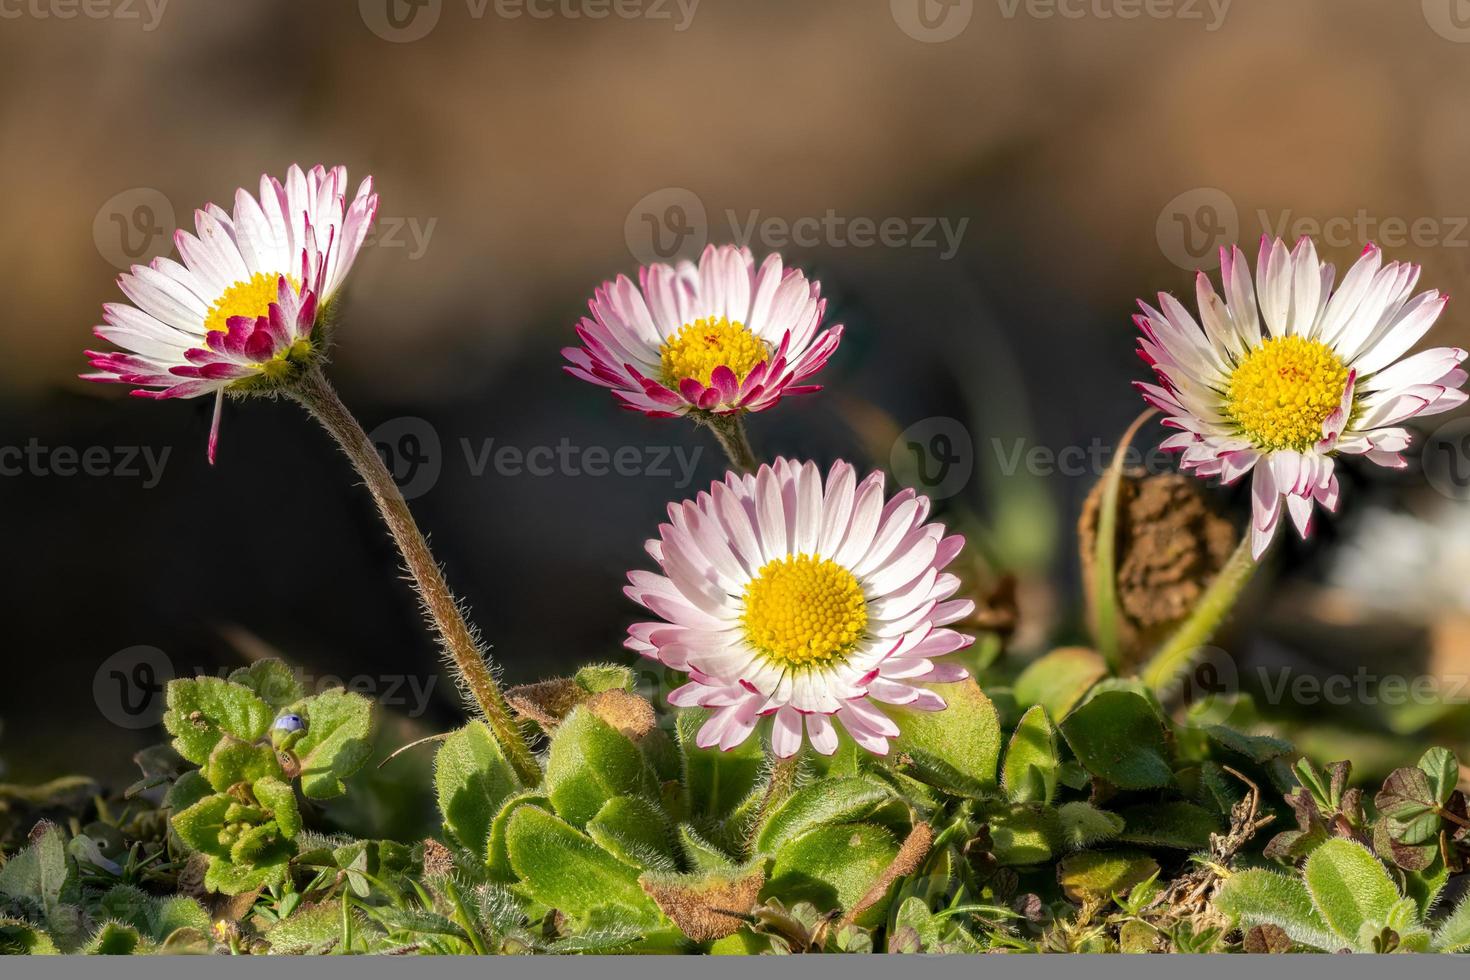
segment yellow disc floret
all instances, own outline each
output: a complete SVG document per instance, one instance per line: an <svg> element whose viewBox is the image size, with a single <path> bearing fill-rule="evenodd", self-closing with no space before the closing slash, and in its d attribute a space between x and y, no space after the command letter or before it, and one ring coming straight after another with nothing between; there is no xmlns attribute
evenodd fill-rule
<svg viewBox="0 0 1470 980"><path fill-rule="evenodd" d="M1259 449L1304 451L1323 438L1323 422L1341 404L1349 371L1334 351L1325 343L1299 336L1266 339L1260 346L1249 352L1233 371L1228 382L1225 413Z"/></svg>
<svg viewBox="0 0 1470 980"><path fill-rule="evenodd" d="M227 288L209 309L204 324L207 331L227 331L229 319L240 316L256 319L268 313L270 304L277 301L279 275L274 273L256 272L250 279L236 282ZM299 290L299 283L293 276L286 276L287 280L293 290Z"/></svg>
<svg viewBox="0 0 1470 980"><path fill-rule="evenodd" d="M850 571L832 561L800 553L769 561L745 588L743 623L747 640L767 659L786 667L820 666L843 659L862 640L868 621L867 605L860 583Z"/></svg>
<svg viewBox="0 0 1470 980"><path fill-rule="evenodd" d="M718 367L727 365L739 381L770 356L767 346L740 322L722 317L703 319L682 326L678 333L664 344L660 350L663 380L672 388L685 378L692 378L707 386L711 384L712 373Z"/></svg>

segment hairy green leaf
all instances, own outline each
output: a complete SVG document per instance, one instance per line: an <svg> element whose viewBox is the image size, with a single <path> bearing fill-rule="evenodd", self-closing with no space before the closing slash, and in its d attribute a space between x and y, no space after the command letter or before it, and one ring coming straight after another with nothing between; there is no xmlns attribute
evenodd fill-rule
<svg viewBox="0 0 1470 980"><path fill-rule="evenodd" d="M212 751L223 735L230 735L244 742L254 742L265 734L274 716L272 708L249 688L214 677L173 679L168 685L166 698L167 708L163 720L165 727L174 737L173 747L186 759L202 766L206 764Z"/></svg>
<svg viewBox="0 0 1470 980"><path fill-rule="evenodd" d="M599 909L613 907L626 911L635 921L652 926L662 918L653 902L638 883L639 869L623 862L567 822L533 805L518 806L508 821L506 841L510 864L520 880L520 887L538 901L582 921Z"/></svg>
<svg viewBox="0 0 1470 980"><path fill-rule="evenodd" d="M299 760L302 792L309 798L321 800L341 795L347 790L343 780L360 769L370 755L373 730L372 703L362 695L339 689L333 689L296 703L291 708L307 720L307 732L293 748Z"/></svg>
<svg viewBox="0 0 1470 980"><path fill-rule="evenodd" d="M434 760L434 779L438 803L446 830L463 846L477 853L486 853L491 827L506 800L520 788L520 783L493 734L484 722L475 720L452 734L439 747Z"/></svg>
<svg viewBox="0 0 1470 980"><path fill-rule="evenodd" d="M1347 940L1335 933L1315 907L1305 885L1300 880L1267 870L1250 869L1238 872L1225 881L1215 899L1215 907L1242 925L1272 925L1280 927L1293 941L1332 953L1347 945Z"/></svg>
<svg viewBox="0 0 1470 980"><path fill-rule="evenodd" d="M629 738L606 723L582 705L568 715L552 736L545 778L546 792L561 817L576 826L584 826L609 800L620 795L644 793L652 790L652 776L638 747Z"/></svg>
<svg viewBox="0 0 1470 980"><path fill-rule="evenodd" d="M1043 707L1037 705L1027 710L1016 727L1005 756L1002 784L1009 800L1014 803L1038 802L1050 803L1055 795L1059 762L1057 752L1056 733Z"/></svg>
<svg viewBox="0 0 1470 980"><path fill-rule="evenodd" d="M1030 663L1017 678L1013 688L1017 703L1026 706L1038 705L1044 707L1051 719L1064 719L1095 683L1107 674L1107 668L1101 657L1093 650L1079 647L1068 647L1055 650Z"/></svg>
<svg viewBox="0 0 1470 980"><path fill-rule="evenodd" d="M1154 708L1142 695L1127 691L1113 690L1099 693L1073 711L1061 725L1061 730L1069 746L1088 771L1122 789L1147 789L1166 786L1173 780L1163 726Z"/></svg>
<svg viewBox="0 0 1470 980"><path fill-rule="evenodd" d="M997 769L1001 753L1002 735L995 707L972 678L955 683L933 686L933 690L947 700L947 709L933 712L894 709L890 712L901 731L889 756L905 774L956 795L979 798L992 795L997 787Z"/></svg>
<svg viewBox="0 0 1470 980"><path fill-rule="evenodd" d="M1372 853L1358 843L1342 838L1334 838L1318 846L1308 858L1303 870L1303 881L1322 917L1338 935L1355 940L1363 924L1370 920L1384 922L1400 898L1398 889L1384 867Z"/></svg>

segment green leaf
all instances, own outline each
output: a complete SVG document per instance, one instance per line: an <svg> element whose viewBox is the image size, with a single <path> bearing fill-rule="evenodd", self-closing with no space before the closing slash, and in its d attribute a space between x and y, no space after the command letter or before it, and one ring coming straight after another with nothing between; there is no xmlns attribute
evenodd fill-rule
<svg viewBox="0 0 1470 980"><path fill-rule="evenodd" d="M1055 795L1059 763L1055 731L1043 707L1038 705L1027 710L1015 729L1006 754L1003 770L1003 786L1010 801L1014 803L1035 802L1050 803Z"/></svg>
<svg viewBox="0 0 1470 980"><path fill-rule="evenodd" d="M0 916L0 956L23 955L58 955L60 951L52 940L44 931L28 922L22 920Z"/></svg>
<svg viewBox="0 0 1470 980"><path fill-rule="evenodd" d="M819 826L784 843L776 853L770 879L760 894L767 898L777 898L788 907L797 902L810 902L823 912L853 907L894 860L899 848L898 840L887 828L865 823Z"/></svg>
<svg viewBox="0 0 1470 980"><path fill-rule="evenodd" d="M340 901L333 901L304 905L288 918L281 920L271 927L266 936L274 955L299 955L323 952L341 939L342 910Z"/></svg>
<svg viewBox="0 0 1470 980"><path fill-rule="evenodd" d="M1433 935L1433 946L1437 951L1449 953L1470 952L1470 897L1465 897L1450 915L1439 924Z"/></svg>
<svg viewBox="0 0 1470 980"><path fill-rule="evenodd" d="M1043 804L1018 804L989 816L989 826L993 853L997 862L1003 866L1019 867L1039 864L1052 859L1059 848L1062 836L1059 816L1056 809Z"/></svg>
<svg viewBox="0 0 1470 980"><path fill-rule="evenodd" d="M1107 675L1107 668L1102 658L1093 650L1079 647L1068 647L1055 650L1030 663L1015 680L1014 695L1018 704L1027 706L1038 705L1044 707L1050 717L1056 719L1065 718L1097 681Z"/></svg>
<svg viewBox="0 0 1470 980"><path fill-rule="evenodd" d="M1149 789L1169 785L1172 775L1164 730L1154 707L1141 695L1127 691L1115 690L1098 694L1076 709L1061 725L1061 731L1075 755L1088 771L1122 789Z"/></svg>
<svg viewBox="0 0 1470 980"><path fill-rule="evenodd" d="M583 826L613 797L652 791L652 776L638 747L631 740L580 705L568 715L552 736L545 778L546 791L559 815L576 826Z"/></svg>
<svg viewBox="0 0 1470 980"><path fill-rule="evenodd" d="M1406 767L1392 772L1375 798L1375 805L1384 816L1388 818L1390 835L1401 843L1409 845L1425 844L1438 837L1441 821L1438 811L1439 801L1431 776L1422 768Z"/></svg>
<svg viewBox="0 0 1470 980"><path fill-rule="evenodd" d="M677 864L668 817L647 798L636 796L621 796L610 800L586 826L587 832L598 844L623 861L645 869L661 871L675 871Z"/></svg>
<svg viewBox="0 0 1470 980"><path fill-rule="evenodd" d="M267 658L236 670L230 674L228 680L232 683L247 687L276 712L287 707L304 698L307 694L296 671L279 659Z"/></svg>
<svg viewBox="0 0 1470 980"><path fill-rule="evenodd" d="M227 815L234 804L232 799L224 794L216 794L204 798L173 816L172 825L181 840L192 849L204 854L224 858L229 856L229 846L219 839L227 820Z"/></svg>
<svg viewBox="0 0 1470 980"><path fill-rule="evenodd" d="M1264 764L1274 759L1289 755L1294 751L1292 743L1272 736L1248 734L1227 726L1218 724L1205 727L1206 734L1216 743L1259 764Z"/></svg>
<svg viewBox="0 0 1470 980"><path fill-rule="evenodd" d="M489 727L483 721L475 720L449 736L437 750L434 761L434 779L439 809L446 829L461 845L479 854L485 854L492 824L507 799L520 789L520 783Z"/></svg>
<svg viewBox="0 0 1470 980"><path fill-rule="evenodd" d="M215 677L173 679L168 685L166 698L167 708L163 720L165 727L174 737L173 745L183 758L202 766L206 763L217 742L226 734L245 742L254 742L265 734L274 716L272 708L247 687Z"/></svg>
<svg viewBox="0 0 1470 980"><path fill-rule="evenodd" d="M154 939L164 941L179 929L191 928L207 935L211 927L211 920L206 910L194 899L182 896L174 896L156 900L150 916L150 931Z"/></svg>
<svg viewBox="0 0 1470 980"><path fill-rule="evenodd" d="M1429 780L1432 796L1437 803L1442 805L1447 802L1454 791L1459 779L1459 763L1454 753L1442 747L1435 747L1427 751L1418 764L1418 768L1424 772Z"/></svg>
<svg viewBox="0 0 1470 980"><path fill-rule="evenodd" d="M1058 808L1060 842L1064 848L1074 850L1088 847L1114 839L1121 833L1125 825L1124 819L1117 814L1099 809L1086 802L1076 801L1063 804Z"/></svg>
<svg viewBox="0 0 1470 980"><path fill-rule="evenodd" d="M507 882L515 880L515 873L510 863L506 842L506 832L511 817L517 808L528 804L550 809L551 801L540 791L527 791L512 796L505 801L497 813L490 827L486 855L490 874L497 881Z"/></svg>
<svg viewBox="0 0 1470 980"><path fill-rule="evenodd" d="M41 907L45 926L60 948L70 949L82 939L80 879L75 861L68 852L64 832L54 824L44 823L29 845L0 868L0 894L32 901Z"/></svg>
<svg viewBox="0 0 1470 980"><path fill-rule="evenodd" d="M272 776L265 776L255 781L252 788L257 800L270 811L282 834L289 839L293 839L301 832L302 820L293 789L290 784Z"/></svg>
<svg viewBox="0 0 1470 980"><path fill-rule="evenodd" d="M156 899L134 886L130 885L116 885L105 893L98 902L96 917L132 926L142 932L152 933L151 917Z"/></svg>
<svg viewBox="0 0 1470 980"><path fill-rule="evenodd" d="M294 704L291 708L307 720L307 732L293 748L299 761L302 792L311 799L326 799L341 795L347 790L343 780L357 771L370 757L373 728L372 703L361 695L339 689L332 689Z"/></svg>
<svg viewBox="0 0 1470 980"><path fill-rule="evenodd" d="M684 800L688 814L714 820L724 820L760 783L764 762L764 754L758 739L750 739L726 753L716 748L699 748L695 741L698 730L708 718L708 712L690 709L678 712L675 734L682 765Z"/></svg>
<svg viewBox="0 0 1470 980"><path fill-rule="evenodd" d="M653 925L662 918L653 902L638 883L639 870L617 858L565 821L535 806L523 805L514 810L507 825L506 840L510 864L520 881L520 886L538 902L584 921L596 910L611 907L627 912L638 924Z"/></svg>
<svg viewBox="0 0 1470 980"><path fill-rule="evenodd" d="M83 948L83 952L88 955L132 955L137 949L141 940L138 930L132 926L116 922L104 922Z"/></svg>
<svg viewBox="0 0 1470 980"><path fill-rule="evenodd" d="M191 769L181 774L164 797L164 806L176 813L186 809L214 792L212 788L199 770Z"/></svg>
<svg viewBox="0 0 1470 980"><path fill-rule="evenodd" d="M1307 859L1303 872L1303 881L1322 917L1339 936L1356 939L1363 924L1370 920L1384 922L1400 898L1398 889L1379 860L1364 847L1348 839L1334 838L1318 846Z"/></svg>
<svg viewBox="0 0 1470 980"><path fill-rule="evenodd" d="M681 824L678 830L679 842L687 864L695 871L719 872L732 870L738 866L735 858L699 834L697 830L688 824Z"/></svg>
<svg viewBox="0 0 1470 980"><path fill-rule="evenodd" d="M284 881L288 867L283 856L278 862L258 865L237 865L226 859L216 858L211 860L205 874L204 882L207 889L222 894L232 896L252 891L256 889L278 885Z"/></svg>
<svg viewBox="0 0 1470 980"><path fill-rule="evenodd" d="M202 771L215 791L224 792L239 782L251 783L264 777L282 778L282 771L274 750L268 744L252 744L227 735L218 741Z"/></svg>
<svg viewBox="0 0 1470 980"><path fill-rule="evenodd" d="M1110 900L1115 896L1121 896L1137 885L1160 873L1159 865L1147 855L1129 851L1084 851L1067 856L1058 864L1058 879L1066 896L1073 901L1081 903L1090 899Z"/></svg>
<svg viewBox="0 0 1470 980"><path fill-rule="evenodd" d="M859 776L825 780L802 787L770 810L755 836L754 849L757 853L773 854L787 842L819 826L855 822L886 814L887 821L908 819L908 808L889 784L874 776Z"/></svg>
<svg viewBox="0 0 1470 980"><path fill-rule="evenodd" d="M631 669L624 665L612 664L589 664L579 668L574 676L574 681L589 693L594 694L609 690L619 690L632 692L636 683L636 677Z"/></svg>
<svg viewBox="0 0 1470 980"><path fill-rule="evenodd" d="M1259 925L1276 925L1295 941L1330 953L1346 946L1348 942L1334 932L1315 907L1305 885L1301 881L1267 870L1251 869L1238 872L1226 880L1215 898L1215 907L1244 926Z"/></svg>
<svg viewBox="0 0 1470 980"><path fill-rule="evenodd" d="M997 769L1001 753L1002 735L995 707L972 678L955 683L931 686L948 704L944 710L930 712L894 709L889 712L901 730L889 758L896 760L899 770L912 777L956 795L977 798L993 795L997 787Z"/></svg>
<svg viewBox="0 0 1470 980"><path fill-rule="evenodd" d="M1208 847L1211 834L1225 830L1218 814L1192 803L1175 801L1170 802L1135 805L1121 810L1119 815L1125 820L1125 828L1119 838L1123 842L1147 846L1195 850Z"/></svg>

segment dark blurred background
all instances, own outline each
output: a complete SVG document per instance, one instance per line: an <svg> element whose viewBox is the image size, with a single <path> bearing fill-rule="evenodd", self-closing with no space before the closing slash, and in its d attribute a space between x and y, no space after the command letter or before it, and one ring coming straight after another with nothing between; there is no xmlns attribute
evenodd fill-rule
<svg viewBox="0 0 1470 980"><path fill-rule="evenodd" d="M1165 289L1193 297L1193 274L1223 242L1311 232L1342 270L1370 239L1426 267L1424 283L1455 294L1470 267L1470 5L1459 0L1151 0L369 0L328 3L154 0L0 0L0 215L5 309L0 377L4 589L0 593L7 666L0 690L0 780L36 780L75 770L125 780L130 752L157 739L155 686L170 675L228 668L273 651L304 667L313 683L354 682L428 733L452 726L459 710L367 495L325 436L289 403L228 404L217 466L204 462L209 401L149 403L75 380L119 268L170 250L171 228L293 162L348 165L353 182L372 173L381 196L377 235L354 269L332 372L346 400L392 456L420 521L511 681L535 680L591 659L615 659L635 609L619 592L665 508L724 470L705 432L616 411L608 394L563 375L559 352L597 284L657 256L694 256L705 242L746 241L759 256L775 248L818 279L848 337L822 376L827 392L785 402L752 425L760 452L901 463L912 441L950 459L962 474L935 493L983 522L987 552L1023 577L1023 651L1077 635L1075 519L1097 467L1014 464L1016 449L1108 446L1136 414L1133 300ZM1284 548L1267 591L1260 623L1296 623L1331 597L1349 627L1368 597L1413 628L1353 653L1351 662L1470 671L1460 611L1470 600L1458 488L1427 480L1417 461L1405 475L1353 471L1344 514L1310 544ZM1253 626L1241 644L1267 659L1332 662L1336 640L1264 637ZM504 447L561 449L550 476L494 461ZM1470 322L1454 302L1427 342L1467 344ZM587 473L624 448L625 474Z"/></svg>

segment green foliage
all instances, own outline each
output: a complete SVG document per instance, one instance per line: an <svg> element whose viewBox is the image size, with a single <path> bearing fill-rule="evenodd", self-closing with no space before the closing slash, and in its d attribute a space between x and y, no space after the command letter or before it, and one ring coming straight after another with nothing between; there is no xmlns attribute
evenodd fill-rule
<svg viewBox="0 0 1470 980"><path fill-rule="evenodd" d="M1057 752L1056 733L1043 707L1038 704L1027 710L1016 727L1006 753L1003 771L1002 784L1008 798L1013 803L1041 802L1050 803L1055 796L1059 763Z"/></svg>
<svg viewBox="0 0 1470 980"><path fill-rule="evenodd" d="M1090 773L1122 789L1142 790L1168 786L1173 780L1169 752L1161 722L1153 705L1142 695L1126 690L1110 690L1095 694L1061 723L1062 734L1077 758Z"/></svg>
<svg viewBox="0 0 1470 980"><path fill-rule="evenodd" d="M598 813L608 801L619 795L653 792L653 777L642 753L629 737L612 727L583 706L578 706L566 717L553 736L545 773L546 791L560 817L577 826L583 826Z"/></svg>
<svg viewBox="0 0 1470 980"><path fill-rule="evenodd" d="M975 798L991 796L997 788L997 769L1001 753L1002 736L995 706L972 679L956 683L935 686L934 690L946 699L947 709L938 712L892 711L902 733L894 741L892 754L901 772L953 795Z"/></svg>
<svg viewBox="0 0 1470 980"><path fill-rule="evenodd" d="M438 749L434 762L434 781L439 808L447 832L462 846L487 857L492 825L507 799L520 789L520 783L493 734L484 722L476 720L449 736Z"/></svg>
<svg viewBox="0 0 1470 980"><path fill-rule="evenodd" d="M1094 685L1108 673L1107 666L1096 652L1084 648L1071 647L1054 650L1032 662L1016 679L1014 689L1016 701L1022 705L1043 707L1051 719L1064 719Z"/></svg>
<svg viewBox="0 0 1470 980"><path fill-rule="evenodd" d="M620 912L637 925L658 925L662 915L638 883L639 869L618 859L566 821L536 806L522 805L510 817L506 832L507 851L521 890L543 906L553 908L585 924L605 909Z"/></svg>

